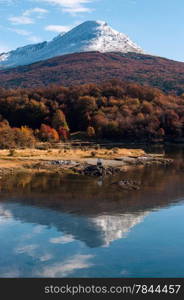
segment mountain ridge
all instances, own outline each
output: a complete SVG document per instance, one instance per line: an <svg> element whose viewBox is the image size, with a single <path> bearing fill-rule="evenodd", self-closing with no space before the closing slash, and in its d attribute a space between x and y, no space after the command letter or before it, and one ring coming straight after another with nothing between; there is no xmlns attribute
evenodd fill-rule
<svg viewBox="0 0 184 300"><path fill-rule="evenodd" d="M107 52L120 52L125 53L130 52L145 53L142 49L133 42L131 40L128 36L113 29L105 22L101 21L87 21L75 27L66 33L64 34L60 34L52 40L48 42L46 41L41 43L24 46L25 47L20 47L15 50L5 53L0 54L0 69L12 68L18 66L31 64L35 62L41 61L63 55L74 53L97 51L104 53Z"/></svg>
<svg viewBox="0 0 184 300"><path fill-rule="evenodd" d="M85 52L66 55L35 63L30 65L17 67L13 69L0 70L0 87L9 88L15 88L20 87L25 88L40 87L52 84L57 84L66 86L90 83L99 83L113 79L117 79L122 81L133 82L159 88L165 92L171 92L179 95L184 93L184 63L171 60L165 58L142 54L134 53L115 53Z"/></svg>

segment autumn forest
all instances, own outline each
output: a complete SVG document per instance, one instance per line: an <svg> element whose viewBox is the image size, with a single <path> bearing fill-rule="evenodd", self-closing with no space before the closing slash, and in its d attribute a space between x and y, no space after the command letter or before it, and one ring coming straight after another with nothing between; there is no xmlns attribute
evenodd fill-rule
<svg viewBox="0 0 184 300"><path fill-rule="evenodd" d="M51 86L43 88L27 89L0 89L0 148L27 147L31 147L35 145L36 141L51 142L56 142L69 140L72 133L79 131L85 133L88 139L102 139L117 141L174 141L182 139L184 135L184 97L175 95L165 94L158 89L131 83L127 83L114 80L99 85L95 84L88 84L77 86L68 87L58 86Z"/></svg>

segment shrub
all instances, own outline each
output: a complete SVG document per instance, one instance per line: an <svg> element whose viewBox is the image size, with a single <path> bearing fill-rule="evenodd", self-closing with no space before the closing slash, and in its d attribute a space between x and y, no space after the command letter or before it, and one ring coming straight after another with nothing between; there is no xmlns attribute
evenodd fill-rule
<svg viewBox="0 0 184 300"><path fill-rule="evenodd" d="M96 157L97 153L98 152L92 151L91 153L91 157Z"/></svg>
<svg viewBox="0 0 184 300"><path fill-rule="evenodd" d="M9 152L9 154L7 155L11 156L15 156L16 154L16 153L15 149L10 149Z"/></svg>

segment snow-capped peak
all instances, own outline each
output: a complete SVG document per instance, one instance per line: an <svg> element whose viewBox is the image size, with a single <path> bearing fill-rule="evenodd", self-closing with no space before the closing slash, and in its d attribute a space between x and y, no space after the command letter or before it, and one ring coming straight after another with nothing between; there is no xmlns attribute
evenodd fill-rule
<svg viewBox="0 0 184 300"><path fill-rule="evenodd" d="M95 37L90 40L86 48L86 51L90 51L109 52L124 52L122 53L133 52L144 53L144 51L138 46L133 42L132 42L128 36L113 29L105 22L103 21L89 21L84 23L92 26L95 34Z"/></svg>
<svg viewBox="0 0 184 300"><path fill-rule="evenodd" d="M99 51L100 52L121 52L125 53L130 52L144 53L144 51L133 42L132 42L128 36L113 29L104 21L87 21L67 32L64 34L60 34L51 41L32 45L25 46L9 52L0 54L0 68L9 68L21 65L25 65L33 63L39 61L44 60L58 56L79 52Z"/></svg>

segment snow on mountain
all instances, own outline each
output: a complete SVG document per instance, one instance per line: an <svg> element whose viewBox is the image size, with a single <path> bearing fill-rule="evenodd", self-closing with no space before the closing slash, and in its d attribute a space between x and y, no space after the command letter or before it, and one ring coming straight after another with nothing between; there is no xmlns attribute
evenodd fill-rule
<svg viewBox="0 0 184 300"><path fill-rule="evenodd" d="M100 232L102 244L104 246L108 246L114 241L119 239L126 238L128 234L136 225L140 224L149 213L147 210L146 212L128 213L116 216L110 215L97 216L91 220L94 225L98 230L98 232Z"/></svg>
<svg viewBox="0 0 184 300"><path fill-rule="evenodd" d="M10 220L19 220L24 223L28 223L37 224L43 226L50 226L54 224L58 231L63 233L65 236L65 241L67 242L69 236L70 238L69 242L75 240L79 240L84 242L90 247L98 247L102 246L106 247L116 240L126 238L132 229L142 222L143 222L145 217L149 215L149 210L142 212L126 213L115 215L111 215L107 214L99 216L89 216L73 215L63 212L47 209L44 210L44 216L42 209L38 207L27 205L22 206L20 203L15 202L13 203L0 203L0 224L4 223Z"/></svg>
<svg viewBox="0 0 184 300"><path fill-rule="evenodd" d="M101 21L87 21L74 28L68 32L64 34L60 34L50 42L46 42L25 46L9 52L0 54L0 69L6 68L10 68L15 67L21 65L26 65L43 60L66 54L81 52L97 51L102 52L121 52L125 53L129 52L144 53L142 49L133 42L131 41L129 37L124 34L114 30L105 22Z"/></svg>

